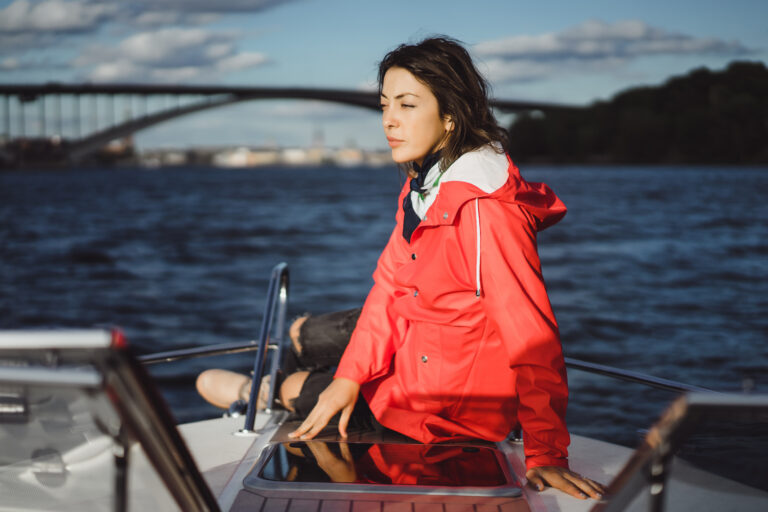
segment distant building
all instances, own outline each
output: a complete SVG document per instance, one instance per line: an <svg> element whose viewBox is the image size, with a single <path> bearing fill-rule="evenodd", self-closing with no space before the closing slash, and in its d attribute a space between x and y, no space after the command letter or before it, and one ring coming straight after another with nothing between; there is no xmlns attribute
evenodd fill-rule
<svg viewBox="0 0 768 512"><path fill-rule="evenodd" d="M236 168L241 168L268 165L274 165L280 163L281 158L279 152L271 149L265 150L255 150L245 147L239 147L219 151L213 154L211 161L212 164L219 167Z"/></svg>
<svg viewBox="0 0 768 512"><path fill-rule="evenodd" d="M144 151L141 155L141 164L150 167L189 165L211 165L224 168L250 168L264 166L310 166L335 165L344 167L365 166L383 166L393 164L388 150L367 151L352 147L334 149L330 149L317 145L307 148L293 147L285 148L273 147L251 148L243 146L226 148L216 147L208 148L198 147L186 150L172 149L154 149Z"/></svg>

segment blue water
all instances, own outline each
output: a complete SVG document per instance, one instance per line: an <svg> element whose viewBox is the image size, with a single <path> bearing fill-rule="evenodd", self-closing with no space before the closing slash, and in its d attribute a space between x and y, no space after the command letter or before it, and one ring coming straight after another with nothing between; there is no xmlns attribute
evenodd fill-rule
<svg viewBox="0 0 768 512"><path fill-rule="evenodd" d="M396 199L402 178L395 168L222 170L214 169L24 171L0 174L0 328L120 325L138 352L145 353L192 345L250 340L257 336L269 271L278 261L287 261L291 270L290 314L354 307L361 304L370 286L376 259L393 225ZM768 168L540 167L522 169L527 180L548 182L570 208L565 220L539 235L544 274L560 326L566 355L722 390L768 389ZM634 446L639 438L638 429L647 427L674 396L571 371L571 402L568 419L573 431ZM179 422L217 415L193 390L194 375L210 365L246 370L251 365L249 356L240 355L151 367Z"/></svg>

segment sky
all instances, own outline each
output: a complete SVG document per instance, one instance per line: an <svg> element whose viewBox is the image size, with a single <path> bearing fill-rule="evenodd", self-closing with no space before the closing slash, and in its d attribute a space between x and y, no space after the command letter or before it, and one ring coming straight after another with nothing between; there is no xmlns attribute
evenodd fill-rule
<svg viewBox="0 0 768 512"><path fill-rule="evenodd" d="M117 82L319 87L374 90L378 60L398 45L442 33L463 42L490 83L493 96L501 99L532 100L584 105L637 85L656 85L696 68L724 69L731 60L768 61L768 0L605 0L473 1L259 0L0 0L0 83L87 82ZM136 142L140 148L234 145L259 146L307 146L320 139L329 148L350 145L370 149L386 148L378 113L324 102L265 100L243 103L179 118L137 133ZM26 129L34 134L37 116L31 116Z"/></svg>

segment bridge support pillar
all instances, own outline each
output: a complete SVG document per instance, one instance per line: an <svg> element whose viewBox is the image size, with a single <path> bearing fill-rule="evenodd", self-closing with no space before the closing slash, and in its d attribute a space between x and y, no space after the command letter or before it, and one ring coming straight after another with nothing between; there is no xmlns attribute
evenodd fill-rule
<svg viewBox="0 0 768 512"><path fill-rule="evenodd" d="M26 134L25 133L25 112L24 103L21 97L19 96L17 101L18 105L18 122L19 138L25 138Z"/></svg>
<svg viewBox="0 0 768 512"><path fill-rule="evenodd" d="M45 97L45 95L38 96L39 117L39 121L40 125L39 134L41 138L45 138L47 134L46 125Z"/></svg>
<svg viewBox="0 0 768 512"><path fill-rule="evenodd" d="M114 102L114 95L107 95L107 107L106 105L107 113L107 122L109 127L113 127L115 123Z"/></svg>
<svg viewBox="0 0 768 512"><path fill-rule="evenodd" d="M61 94L57 94L55 97L56 119L56 130L59 137L63 138L63 126L62 115Z"/></svg>
<svg viewBox="0 0 768 512"><path fill-rule="evenodd" d="M4 98L4 130L6 139L8 142L11 138L11 130L10 107L10 95L5 94L3 98Z"/></svg>
<svg viewBox="0 0 768 512"><path fill-rule="evenodd" d="M98 98L96 94L93 94L91 97L91 130L94 133L98 131Z"/></svg>
<svg viewBox="0 0 768 512"><path fill-rule="evenodd" d="M74 134L73 138L76 139L80 138L81 134L80 117L80 95L76 93L73 97L73 124Z"/></svg>

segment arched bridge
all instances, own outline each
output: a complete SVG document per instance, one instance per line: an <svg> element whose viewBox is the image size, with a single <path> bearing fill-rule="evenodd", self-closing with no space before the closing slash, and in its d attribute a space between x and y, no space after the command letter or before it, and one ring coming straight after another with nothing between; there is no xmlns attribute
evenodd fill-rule
<svg viewBox="0 0 768 512"><path fill-rule="evenodd" d="M141 84L73 84L48 83L44 84L0 84L0 94L3 98L5 138L27 139L28 109L34 103L38 105L37 136L46 139L51 131L60 137L64 136L64 119L66 119L69 133L66 146L68 157L76 161L101 148L113 140L125 137L156 124L181 116L239 102L263 99L298 99L327 101L375 110L379 110L379 98L375 91L286 87L262 87ZM563 110L575 107L542 102L504 100L494 99L491 105L504 112ZM115 121L116 98L127 112L126 119L120 122ZM164 100L164 104L150 112L147 104L152 98ZM83 118L90 119L90 132L83 135ZM16 126L12 133L12 102L16 112ZM100 122L99 110L103 118L106 110L107 123ZM138 115L132 115L137 100L139 104Z"/></svg>

